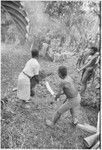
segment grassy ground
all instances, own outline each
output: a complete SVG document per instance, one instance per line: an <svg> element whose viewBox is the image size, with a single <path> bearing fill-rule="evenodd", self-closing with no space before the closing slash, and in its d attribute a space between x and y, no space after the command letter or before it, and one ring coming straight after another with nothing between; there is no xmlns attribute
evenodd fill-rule
<svg viewBox="0 0 102 150"><path fill-rule="evenodd" d="M1 86L2 91L1 92L2 98L7 97L8 101L4 108L1 112L2 119L1 120L1 147L4 148L50 148L73 149L80 149L85 148L83 142L83 138L90 134L79 129L71 125L71 116L69 112L65 113L58 122L53 129L50 128L45 125L44 119L47 118L51 119L54 113L61 105L63 101L64 97L62 96L60 100L52 105L50 103L54 99L47 90L44 85L37 85L35 90L36 94L32 101L30 105L30 109L23 108L20 103L16 96L16 92L13 93L12 90L17 84L17 78L19 74L24 66L26 62L30 57L30 53L28 47L18 47L8 46L2 45L2 50L1 57L2 55L1 64L2 62L1 69L1 78L2 88ZM47 60L39 59L39 63L40 63L42 68L47 72L53 71L55 74L45 79L50 82L50 85L56 92L58 79L57 73L57 69L62 63L54 63ZM92 125L96 126L97 118L97 111L93 109L86 107L85 108L81 107L81 112L79 118L80 123L88 123ZM78 81L80 83L80 79L75 68L76 58L75 56L63 63L63 64L67 66L69 74L74 78L76 83L79 89Z"/></svg>

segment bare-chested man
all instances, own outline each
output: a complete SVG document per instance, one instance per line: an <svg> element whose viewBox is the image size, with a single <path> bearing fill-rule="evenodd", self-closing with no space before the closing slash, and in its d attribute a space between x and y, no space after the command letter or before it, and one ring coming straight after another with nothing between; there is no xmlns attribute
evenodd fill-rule
<svg viewBox="0 0 102 150"><path fill-rule="evenodd" d="M79 94L77 89L74 84L73 79L69 76L67 74L67 68L64 66L60 66L58 70L58 74L61 80L60 81L59 87L59 91L57 95L55 96L55 100L61 96L59 95L65 94L67 98L66 102L63 104L62 105L56 112L54 116L52 121L48 120L46 120L46 125L50 126L51 127L57 122L62 114L69 110L70 110L70 111L72 115L72 122L76 125L78 122L78 115L80 111L80 103L81 99L80 94ZM63 90L63 94L62 92Z"/></svg>

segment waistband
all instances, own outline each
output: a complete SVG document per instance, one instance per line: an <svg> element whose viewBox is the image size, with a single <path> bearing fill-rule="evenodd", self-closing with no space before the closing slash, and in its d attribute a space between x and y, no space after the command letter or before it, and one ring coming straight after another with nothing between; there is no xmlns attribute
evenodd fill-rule
<svg viewBox="0 0 102 150"><path fill-rule="evenodd" d="M29 79L33 78L27 74L23 71L24 76L25 74Z"/></svg>

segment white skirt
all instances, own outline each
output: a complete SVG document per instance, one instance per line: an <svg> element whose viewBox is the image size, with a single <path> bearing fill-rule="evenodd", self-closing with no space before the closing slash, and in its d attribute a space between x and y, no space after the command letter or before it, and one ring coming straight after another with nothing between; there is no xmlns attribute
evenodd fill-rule
<svg viewBox="0 0 102 150"><path fill-rule="evenodd" d="M29 100L30 98L30 80L25 74L21 72L18 78L17 92L17 97L22 100Z"/></svg>

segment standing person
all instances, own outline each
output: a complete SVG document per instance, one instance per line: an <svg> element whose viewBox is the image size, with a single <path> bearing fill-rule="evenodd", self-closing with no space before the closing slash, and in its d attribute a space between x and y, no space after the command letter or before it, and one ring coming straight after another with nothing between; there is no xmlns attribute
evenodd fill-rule
<svg viewBox="0 0 102 150"><path fill-rule="evenodd" d="M79 92L78 94L78 90L77 90L71 77L67 75L67 68L64 66L60 66L58 70L58 74L61 80L60 79L59 87L59 91L57 95L55 96L55 100L61 96L59 95L65 94L67 98L65 103L63 104L62 105L56 112L54 116L52 121L48 120L46 120L46 125L50 126L51 127L57 122L62 114L69 110L70 110L72 117L72 121L75 126L78 122L78 116L80 112L80 104L81 98Z"/></svg>
<svg viewBox="0 0 102 150"><path fill-rule="evenodd" d="M97 59L99 55L98 49L95 47L91 47L91 51L89 56L86 60L84 65L82 65L84 66L77 70L80 71L78 72L82 71L82 76L81 80L82 84L81 90L81 94L82 96L85 92L87 86L87 82L90 81L90 80L94 74L94 69L96 68L97 64L99 61L97 61Z"/></svg>
<svg viewBox="0 0 102 150"><path fill-rule="evenodd" d="M21 100L26 103L29 102L30 98L30 96L33 96L34 94L33 89L38 82L39 84L39 77L40 63L39 65L37 58L38 60L39 54L38 50L34 49L31 52L31 54L32 58L27 62L24 68L20 74L19 75L18 79L17 92L17 97Z"/></svg>
<svg viewBox="0 0 102 150"><path fill-rule="evenodd" d="M46 42L43 42L41 52L40 50L40 55L43 57L45 57L49 46Z"/></svg>

